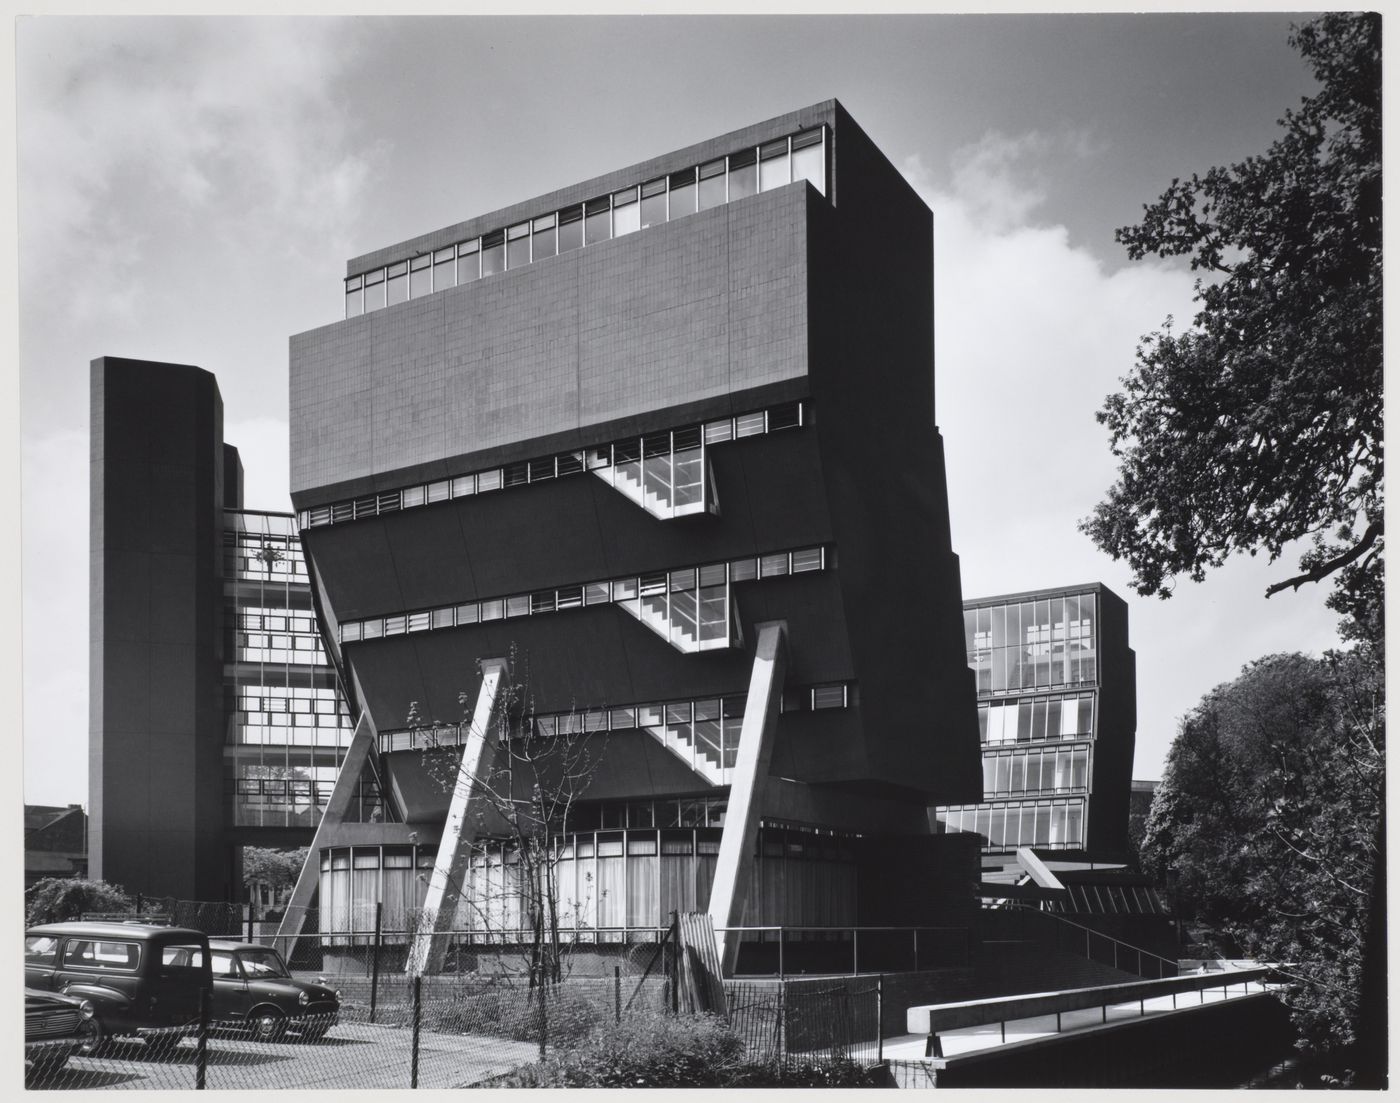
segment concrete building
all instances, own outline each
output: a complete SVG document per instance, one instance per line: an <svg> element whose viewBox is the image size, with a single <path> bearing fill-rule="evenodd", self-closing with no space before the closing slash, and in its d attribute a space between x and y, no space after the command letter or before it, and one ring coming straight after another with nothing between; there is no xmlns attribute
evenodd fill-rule
<svg viewBox="0 0 1400 1103"><path fill-rule="evenodd" d="M1061 852L1058 858L1121 862L1127 858L1128 807L1136 728L1135 655L1128 643L1127 605L1101 583L971 600L964 604L964 638L967 660L977 679L979 728L982 750L982 801L937 807L934 817L944 831L976 833L982 840L984 868L996 868L998 856L1012 859L1019 847Z"/></svg>
<svg viewBox="0 0 1400 1103"><path fill-rule="evenodd" d="M240 846L306 846L349 736L333 670L322 653L298 539L290 515L242 510L242 470L237 450L223 441L222 402L214 376L198 367L103 357L91 365L90 784L90 872L143 896L212 901L241 899Z"/></svg>
<svg viewBox="0 0 1400 1103"><path fill-rule="evenodd" d="M356 734L288 918L296 926L316 902L322 930L366 929L377 902L389 927L419 909L439 926L513 922L464 906L510 867L472 781L490 767L491 731L573 733L599 751L587 790L570 810L563 877L574 924L611 939L655 928L671 910L709 909L718 925L927 923L967 908L975 855L965 840L931 833L927 807L973 801L981 794L974 680L959 632L960 572L951 545L933 382L932 214L837 102L827 101L348 261L345 318L291 338L292 495L326 647L348 690ZM529 709L511 712L507 687L528 683ZM372 809L353 795L382 793Z"/></svg>

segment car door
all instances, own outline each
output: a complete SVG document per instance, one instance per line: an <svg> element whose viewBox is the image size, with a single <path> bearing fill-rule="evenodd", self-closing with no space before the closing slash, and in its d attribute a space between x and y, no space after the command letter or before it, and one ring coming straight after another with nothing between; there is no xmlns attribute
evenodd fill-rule
<svg viewBox="0 0 1400 1103"><path fill-rule="evenodd" d="M231 950L211 949L211 962L213 982L213 994L211 1006L211 1014L215 1022L242 1019L250 1008L249 986L235 955Z"/></svg>
<svg viewBox="0 0 1400 1103"><path fill-rule="evenodd" d="M52 990L54 986L54 975L57 968L59 940L56 936L42 935L27 935L25 941L25 982L27 987L43 990Z"/></svg>

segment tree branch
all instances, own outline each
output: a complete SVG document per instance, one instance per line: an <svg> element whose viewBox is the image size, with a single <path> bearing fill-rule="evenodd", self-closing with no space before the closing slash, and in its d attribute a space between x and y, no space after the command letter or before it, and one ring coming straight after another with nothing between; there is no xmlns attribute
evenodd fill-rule
<svg viewBox="0 0 1400 1103"><path fill-rule="evenodd" d="M1369 550L1384 533L1384 521L1372 522L1359 542L1341 555L1317 565L1305 573L1272 585L1266 591L1266 599L1278 592L1290 588L1296 591L1305 583L1317 582L1358 559Z"/></svg>

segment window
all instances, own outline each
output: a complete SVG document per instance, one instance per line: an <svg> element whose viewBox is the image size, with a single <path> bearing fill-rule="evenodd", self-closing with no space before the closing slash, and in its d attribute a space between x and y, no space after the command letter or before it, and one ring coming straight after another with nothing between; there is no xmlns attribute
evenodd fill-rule
<svg viewBox="0 0 1400 1103"><path fill-rule="evenodd" d="M474 281L481 276L480 265L479 238L458 245L458 254L456 271L458 284L463 284Z"/></svg>
<svg viewBox="0 0 1400 1103"><path fill-rule="evenodd" d="M407 300L408 296L407 262L400 262L388 266L387 273L387 305L394 305Z"/></svg>
<svg viewBox="0 0 1400 1103"><path fill-rule="evenodd" d="M484 235L481 241L481 273L483 277L499 273L504 270L504 231L497 231Z"/></svg>
<svg viewBox="0 0 1400 1103"><path fill-rule="evenodd" d="M363 277L357 276L346 280L346 318L360 316L364 311Z"/></svg>
<svg viewBox="0 0 1400 1103"><path fill-rule="evenodd" d="M509 227L506 232L506 269L515 269L527 265L531 261L530 242L530 224L526 222Z"/></svg>
<svg viewBox="0 0 1400 1103"><path fill-rule="evenodd" d="M556 255L557 249L557 233L555 216L553 214L534 219L532 226L532 259L536 261Z"/></svg>
<svg viewBox="0 0 1400 1103"><path fill-rule="evenodd" d="M455 250L452 246L435 252L433 259L433 291L439 291L456 286Z"/></svg>
<svg viewBox="0 0 1400 1103"><path fill-rule="evenodd" d="M665 177L642 184L640 191L640 223L643 228L663 223L667 220L667 182Z"/></svg>
<svg viewBox="0 0 1400 1103"><path fill-rule="evenodd" d="M25 960L27 964L56 964L58 943L56 938L45 936L27 936L25 943Z"/></svg>
<svg viewBox="0 0 1400 1103"><path fill-rule="evenodd" d="M782 186L791 182L787 139L783 138L766 144L760 147L759 162L760 190L765 192Z"/></svg>
<svg viewBox="0 0 1400 1103"><path fill-rule="evenodd" d="M694 213L696 209L696 170L692 168L672 174L669 178L668 220L673 220Z"/></svg>
<svg viewBox="0 0 1400 1103"><path fill-rule="evenodd" d="M611 208L609 198L605 196L589 201L585 204L584 233L585 244L592 245L610 239L612 235Z"/></svg>
<svg viewBox="0 0 1400 1103"><path fill-rule="evenodd" d="M64 957L65 962L76 962L87 968L120 971L135 971L140 959L140 948L136 943L121 941L104 941L80 939L68 939L65 946Z"/></svg>
<svg viewBox="0 0 1400 1103"><path fill-rule="evenodd" d="M385 298L384 269L378 269L364 275L364 308L366 313L383 308L385 304Z"/></svg>
<svg viewBox="0 0 1400 1103"><path fill-rule="evenodd" d="M698 194L698 208L702 210L721 205L726 202L726 161L722 158L700 166L698 172L699 177Z"/></svg>
<svg viewBox="0 0 1400 1103"><path fill-rule="evenodd" d="M805 179L820 193L825 194L825 174L823 136L823 130L819 128L794 136L792 140L792 176L794 180Z"/></svg>
<svg viewBox="0 0 1400 1103"><path fill-rule="evenodd" d="M812 687L811 696L811 707L814 711L829 709L844 709L847 705L847 696L845 684Z"/></svg>
<svg viewBox="0 0 1400 1103"><path fill-rule="evenodd" d="M419 298L432 293L432 259L430 254L424 254L417 257L412 258L410 262L410 280L409 293L411 298Z"/></svg>
<svg viewBox="0 0 1400 1103"><path fill-rule="evenodd" d="M634 187L614 193L612 198L613 206L613 236L622 236L640 229L640 206L638 202L638 189Z"/></svg>
<svg viewBox="0 0 1400 1103"><path fill-rule="evenodd" d="M732 155L728 159L728 198L731 202L757 193L757 156L755 150L749 149Z"/></svg>
<svg viewBox="0 0 1400 1103"><path fill-rule="evenodd" d="M562 253L581 247L583 243L583 206L575 206L558 212L558 252Z"/></svg>

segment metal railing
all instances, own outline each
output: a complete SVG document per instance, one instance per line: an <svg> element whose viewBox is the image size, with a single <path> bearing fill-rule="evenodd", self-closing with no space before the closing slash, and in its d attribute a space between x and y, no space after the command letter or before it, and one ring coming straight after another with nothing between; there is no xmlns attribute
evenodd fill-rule
<svg viewBox="0 0 1400 1103"><path fill-rule="evenodd" d="M1023 905L1015 905L995 910L1005 914L1017 914L1025 923L1025 916L1041 917L1033 922L1053 921L1056 947L1079 953L1082 932L1082 955L1089 960L1101 961L1093 952L1096 941L1111 947L1113 968L1140 976L1160 978L1177 976L1180 970L1177 961L1069 919L1059 914ZM1067 928L1076 931L1074 935L1065 938Z"/></svg>

